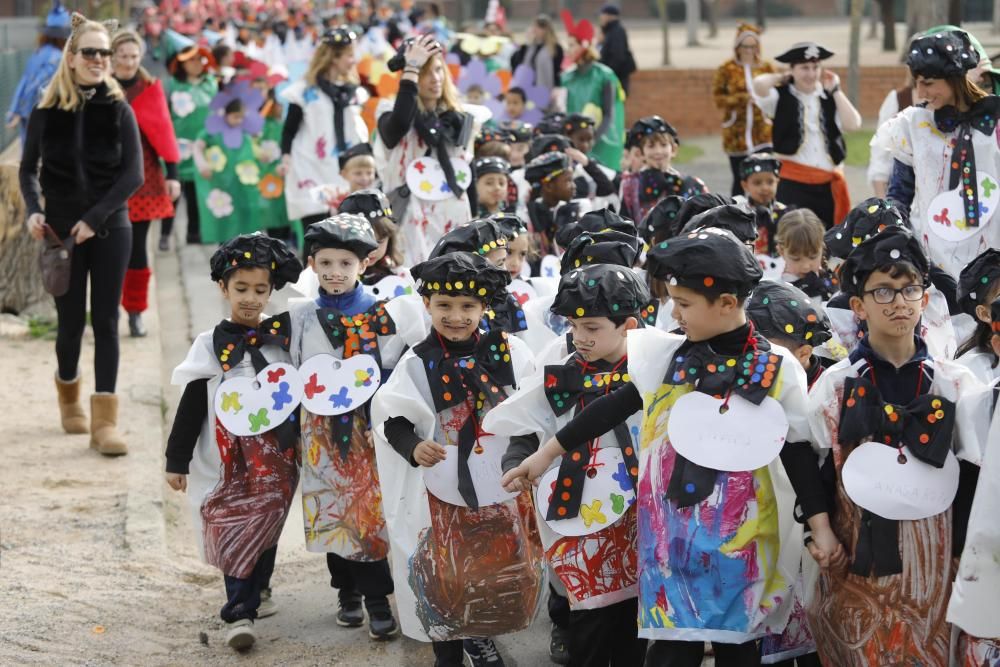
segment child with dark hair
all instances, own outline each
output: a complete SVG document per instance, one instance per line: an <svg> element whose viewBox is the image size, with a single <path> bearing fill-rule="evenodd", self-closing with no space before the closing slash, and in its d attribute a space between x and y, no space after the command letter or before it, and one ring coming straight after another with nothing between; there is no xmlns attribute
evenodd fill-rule
<svg viewBox="0 0 1000 667"><path fill-rule="evenodd" d="M823 571L808 611L811 630L825 663L862 667L876 654L880 664L907 664L917 654L925 664L948 665L951 628L945 617L954 576L953 557L960 551L968 507L959 501L969 493L961 487L958 457L978 465L978 454L963 447L965 439L956 437L956 401L980 385L968 370L952 361L932 357L917 328L928 301L927 289L929 262L918 240L906 228L891 226L857 245L840 268L841 284L855 313L867 323L867 332L850 354L824 373L810 392L809 411L814 442L825 458L824 469L834 481L832 497L823 493L819 476L815 481L817 507L829 512L838 555ZM867 621L859 626L855 612L864 608ZM906 500L899 495L899 488L909 488ZM800 492L799 501L805 511L806 503Z"/></svg>
<svg viewBox="0 0 1000 667"><path fill-rule="evenodd" d="M784 204L777 201L775 197L780 178L781 161L772 154L766 153L757 153L744 157L737 170L739 174L742 197L750 206L764 208L769 215L763 218L765 224L761 225L755 245L755 250L758 255L776 256L775 237L779 218L790 209Z"/></svg>
<svg viewBox="0 0 1000 667"><path fill-rule="evenodd" d="M515 121L520 119L525 110L526 102L526 92L521 88L516 86L511 88L503 95L504 111L507 120Z"/></svg>
<svg viewBox="0 0 1000 667"><path fill-rule="evenodd" d="M175 490L188 493L203 559L223 570L227 600L220 613L226 628L225 642L236 651L248 648L257 640L253 619L275 613L270 587L277 544L298 482L297 451L300 436L296 416L301 383L290 375L291 319L287 312L270 318L263 313L272 292L297 278L303 266L281 241L257 234L239 236L223 244L211 257L211 279L216 282L231 311L227 319L197 337L184 361L173 370L172 384L185 386L166 446L166 482ZM230 415L238 415L249 396L227 382L236 378L255 378L283 399L248 416L249 422L238 425Z"/></svg>
<svg viewBox="0 0 1000 667"><path fill-rule="evenodd" d="M1000 296L1000 251L993 249L987 249L962 270L959 277L958 292L958 301L964 312L975 320L975 328L969 337L961 343L956 354L957 361L969 369L983 382L989 383L1000 377L1000 370L993 340L995 335L990 305Z"/></svg>
<svg viewBox="0 0 1000 667"><path fill-rule="evenodd" d="M647 270L666 281L684 337L649 328L630 331L627 342L629 382L589 405L535 453L504 475L505 489L523 488L540 477L557 457L614 428L625 416L642 411L637 479L639 637L656 640L649 649L646 664L701 665L705 641L713 642L716 666L731 667L760 664L758 641L771 627L783 627L791 610L791 588L801 560L801 528L794 522L788 481L778 460L811 452L805 408L805 377L800 365L785 348L770 345L746 319L743 303L761 278L762 270L749 248L729 232L710 227L660 243L649 250ZM814 538L824 549L835 546L823 519L809 518ZM752 459L736 453L740 446L758 452Z"/></svg>

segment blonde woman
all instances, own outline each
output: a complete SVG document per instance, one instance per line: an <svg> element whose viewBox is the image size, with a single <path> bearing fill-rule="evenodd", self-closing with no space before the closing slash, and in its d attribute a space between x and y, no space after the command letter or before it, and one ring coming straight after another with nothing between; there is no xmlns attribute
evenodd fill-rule
<svg viewBox="0 0 1000 667"><path fill-rule="evenodd" d="M469 201L465 189L472 184L467 165L472 156L471 146L478 124L471 114L464 111L458 100L458 93L445 65L441 46L431 35L406 39L388 65L391 71L403 71L398 93L394 101L381 102L377 111L377 130L373 148L377 169L400 226L407 265L412 266L426 259L438 239L456 225L471 218ZM418 160L424 165L431 164L428 174L438 173L441 182L433 187L451 193L445 198L433 198L433 193L411 191L407 184L407 168ZM435 160L440 167L440 172L432 165Z"/></svg>
<svg viewBox="0 0 1000 667"><path fill-rule="evenodd" d="M357 85L355 44L357 37L354 32L345 28L335 28L325 32L316 49L304 78L290 85L283 91L282 97L290 104L281 139L282 161L279 171L285 178L285 198L289 220L299 219L307 226L328 216L330 208L310 191L319 186L341 183L338 156L353 146L367 141L368 129L360 114L362 105L368 97L365 89Z"/></svg>
<svg viewBox="0 0 1000 667"><path fill-rule="evenodd" d="M58 320L56 351L58 366L56 382L62 426L67 433L87 433L89 424L80 401L81 376L78 365L87 312L87 284L89 276L91 321L95 342L95 393L91 399L90 445L106 456L127 454L127 445L117 429L118 402L115 393L119 358L118 322L122 285L131 250L132 231L126 201L143 183L142 151L136 119L121 89L111 75L110 33L118 22L97 23L74 13L71 20L72 30L55 75L38 106L31 112L19 175L28 214L27 227L32 236L41 240L47 224L61 238L74 237L69 291L55 298Z"/></svg>
<svg viewBox="0 0 1000 667"><path fill-rule="evenodd" d="M535 73L535 84L552 90L559 86L559 77L564 56L564 51L558 40L552 21L547 15L539 14L530 25L527 32L527 41L514 54L511 59L511 70L515 69L521 64L528 64Z"/></svg>
<svg viewBox="0 0 1000 667"><path fill-rule="evenodd" d="M172 221L174 214L174 201L179 198L181 190L178 174L179 150L162 84L140 65L144 50L144 41L132 30L120 30L112 39L112 66L115 79L123 89L140 128L144 178L143 186L128 200L129 217L132 222L132 247L122 295L122 306L128 314L131 337L141 337L147 335L142 316L148 305L148 286L151 275L146 246L147 234L152 220ZM169 237L161 235L161 244Z"/></svg>

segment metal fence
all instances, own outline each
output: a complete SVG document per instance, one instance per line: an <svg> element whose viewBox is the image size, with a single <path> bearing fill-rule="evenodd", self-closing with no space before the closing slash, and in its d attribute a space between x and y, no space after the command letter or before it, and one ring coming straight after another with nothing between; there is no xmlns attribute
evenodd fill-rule
<svg viewBox="0 0 1000 667"><path fill-rule="evenodd" d="M15 90L29 58L36 47L38 35L37 27L40 21L35 17L11 18L0 20L0 120L4 120ZM0 125L0 151L6 148L18 135L18 128L6 129L5 122Z"/></svg>

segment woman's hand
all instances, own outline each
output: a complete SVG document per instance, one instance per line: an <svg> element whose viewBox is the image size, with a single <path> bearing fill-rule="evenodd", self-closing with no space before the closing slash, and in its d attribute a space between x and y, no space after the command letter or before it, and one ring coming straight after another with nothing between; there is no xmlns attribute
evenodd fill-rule
<svg viewBox="0 0 1000 667"><path fill-rule="evenodd" d="M181 191L181 185L179 181L174 179L167 179L165 182L166 190L167 194L171 201L176 201L180 197Z"/></svg>
<svg viewBox="0 0 1000 667"><path fill-rule="evenodd" d="M94 231L85 221L80 221L71 228L70 233L74 238L77 245L80 245L96 235Z"/></svg>
<svg viewBox="0 0 1000 667"><path fill-rule="evenodd" d="M277 174L283 178L287 175L290 165L290 154L284 154L281 158L280 162L276 169Z"/></svg>
<svg viewBox="0 0 1000 667"><path fill-rule="evenodd" d="M44 230L45 220L45 215L42 213L34 213L29 216L26 223L27 229L32 238L39 240L43 239L45 234Z"/></svg>
<svg viewBox="0 0 1000 667"><path fill-rule="evenodd" d="M832 70L824 69L821 73L820 79L823 87L828 93L839 86L840 82L839 76L834 72Z"/></svg>
<svg viewBox="0 0 1000 667"><path fill-rule="evenodd" d="M975 68L967 72L966 77L970 82L985 88L982 84L985 76L992 66L991 60L988 58L982 58L977 64Z"/></svg>
<svg viewBox="0 0 1000 667"><path fill-rule="evenodd" d="M432 441L420 441L413 450L413 458L416 463L425 467L432 467L446 458L446 452L444 446Z"/></svg>
<svg viewBox="0 0 1000 667"><path fill-rule="evenodd" d="M408 45L405 52L406 65L407 69L413 67L422 68L430 58L441 52L441 46L436 40L433 35L427 34L419 37Z"/></svg>
<svg viewBox="0 0 1000 667"><path fill-rule="evenodd" d="M21 118L18 114L12 113L8 116L6 124L6 129L13 129L17 127L21 122Z"/></svg>
<svg viewBox="0 0 1000 667"><path fill-rule="evenodd" d="M186 480L187 475L167 472L165 475L166 482L173 490L177 491L186 492L187 485Z"/></svg>

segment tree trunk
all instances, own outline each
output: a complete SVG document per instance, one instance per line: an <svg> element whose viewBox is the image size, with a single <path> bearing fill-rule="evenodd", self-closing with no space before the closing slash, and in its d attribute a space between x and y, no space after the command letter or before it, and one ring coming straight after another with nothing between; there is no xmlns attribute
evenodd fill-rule
<svg viewBox="0 0 1000 667"><path fill-rule="evenodd" d="M882 50L888 52L894 52L896 48L894 0L880 0L881 15L881 19L883 27L883 35Z"/></svg>
<svg viewBox="0 0 1000 667"><path fill-rule="evenodd" d="M908 8L912 7L913 13L913 23L910 34L926 30L934 26L944 24L948 22L949 4L938 0L911 0L908 4Z"/></svg>
<svg viewBox="0 0 1000 667"><path fill-rule="evenodd" d="M714 38L718 35L717 12L717 0L705 0L705 10L706 18L709 28L709 38Z"/></svg>
<svg viewBox="0 0 1000 667"><path fill-rule="evenodd" d="M879 17L878 2L873 1L870 6L871 12L869 18L869 31L866 38L869 40L873 40L877 38L878 34Z"/></svg>
<svg viewBox="0 0 1000 667"><path fill-rule="evenodd" d="M18 314L44 306L41 310L50 310L53 298L44 291L38 263L39 243L28 235L25 225L25 205L20 193L18 174L20 151L16 141L0 158L0 311Z"/></svg>
<svg viewBox="0 0 1000 667"><path fill-rule="evenodd" d="M860 72L859 68L860 54L861 29L864 0L851 0L850 7L850 26L849 49L848 80L847 95L855 106L860 106Z"/></svg>
<svg viewBox="0 0 1000 667"><path fill-rule="evenodd" d="M1000 0L993 0L992 27L993 34L1000 33Z"/></svg>
<svg viewBox="0 0 1000 667"><path fill-rule="evenodd" d="M667 5L668 0L657 0L657 8L660 16L660 20L662 37L662 66L671 66L669 44L669 19Z"/></svg>
<svg viewBox="0 0 1000 667"><path fill-rule="evenodd" d="M687 42L687 46L699 46L697 32L701 21L700 12L700 0L685 0L686 14Z"/></svg>
<svg viewBox="0 0 1000 667"><path fill-rule="evenodd" d="M756 24L763 30L765 27L766 14L765 9L765 0L755 0L755 8ZM996 1L1000 2L1000 0Z"/></svg>
<svg viewBox="0 0 1000 667"><path fill-rule="evenodd" d="M948 23L957 26L961 25L963 18L962 4L960 0L949 0L948 5Z"/></svg>

